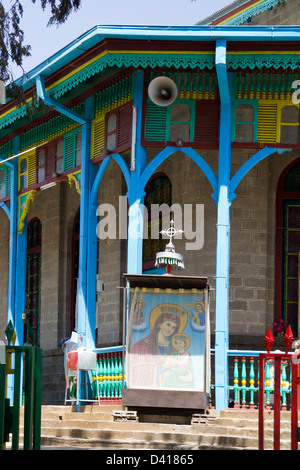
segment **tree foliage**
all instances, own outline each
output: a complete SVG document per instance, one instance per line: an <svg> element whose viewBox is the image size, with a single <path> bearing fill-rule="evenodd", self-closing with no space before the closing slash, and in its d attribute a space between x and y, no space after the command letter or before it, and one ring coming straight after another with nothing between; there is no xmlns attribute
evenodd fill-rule
<svg viewBox="0 0 300 470"><path fill-rule="evenodd" d="M30 56L31 46L25 44L24 30L22 30L21 23L25 6L28 0L10 0L8 8L4 6L5 2L0 0L0 80L8 82L13 79L12 74L9 69L9 63L13 62L19 66L22 67L24 57ZM44 11L48 7L50 7L51 15L49 19L48 25L56 24L59 25L65 22L71 13L79 9L83 0L40 0L41 7ZM35 4L38 0L30 0Z"/></svg>

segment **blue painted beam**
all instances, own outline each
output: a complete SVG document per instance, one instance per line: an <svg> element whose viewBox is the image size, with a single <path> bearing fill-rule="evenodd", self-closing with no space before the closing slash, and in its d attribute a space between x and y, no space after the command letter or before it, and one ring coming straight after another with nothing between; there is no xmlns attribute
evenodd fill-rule
<svg viewBox="0 0 300 470"><path fill-rule="evenodd" d="M57 111L82 125L86 124L85 120L82 116L66 107L60 104L54 100L47 96L45 89L44 78L41 74L36 77L36 83L37 97L42 99L45 104L49 106L54 106Z"/></svg>

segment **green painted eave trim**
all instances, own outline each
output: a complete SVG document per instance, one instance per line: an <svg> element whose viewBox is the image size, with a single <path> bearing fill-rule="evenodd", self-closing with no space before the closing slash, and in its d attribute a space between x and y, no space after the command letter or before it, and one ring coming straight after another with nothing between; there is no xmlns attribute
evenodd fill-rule
<svg viewBox="0 0 300 470"><path fill-rule="evenodd" d="M280 4L282 4L287 1L285 0L266 0L262 3L254 6L248 10L243 12L235 17L221 24L228 25L241 25L248 22L252 19L251 18L256 16L268 10L270 10L276 6Z"/></svg>
<svg viewBox="0 0 300 470"><path fill-rule="evenodd" d="M279 4L287 1L285 0L265 0L259 4L256 4L247 8L247 3L249 3L249 0L239 0L218 11L212 15L206 18L201 21L197 22L197 25L210 25L215 22L224 25L238 26L245 23L248 23L251 18L257 15L273 8ZM234 14L235 10L243 6L245 4L245 10L242 10L240 14ZM225 16L230 14L231 12L232 16L227 19L229 20L222 20Z"/></svg>

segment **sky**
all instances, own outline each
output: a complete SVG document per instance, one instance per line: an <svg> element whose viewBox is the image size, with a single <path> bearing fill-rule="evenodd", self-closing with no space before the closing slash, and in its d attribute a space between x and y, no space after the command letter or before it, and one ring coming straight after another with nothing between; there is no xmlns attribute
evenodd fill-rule
<svg viewBox="0 0 300 470"><path fill-rule="evenodd" d="M97 25L118 25L187 26L192 25L230 4L233 0L126 0L82 0L82 7L76 12L71 14L66 23L60 26L47 26L50 15L49 8L43 11L38 0L34 4L29 0L23 0L24 14L20 23L25 35L25 44L31 44L31 57L24 59L23 65L25 72L28 72L81 35ZM14 79L20 77L23 71L19 68L13 67ZM14 0L1 0L5 7L9 6Z"/></svg>

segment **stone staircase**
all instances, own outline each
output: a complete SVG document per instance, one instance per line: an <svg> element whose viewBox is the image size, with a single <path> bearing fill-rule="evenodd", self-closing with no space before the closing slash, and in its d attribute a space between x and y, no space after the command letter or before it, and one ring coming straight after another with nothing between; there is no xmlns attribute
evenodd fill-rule
<svg viewBox="0 0 300 470"><path fill-rule="evenodd" d="M226 410L217 415L215 410L211 410L205 415L182 416L166 415L158 417L153 415L133 411L125 413L120 405L88 405L81 408L81 412L76 412L76 407L66 406L42 406L42 415L41 449L79 449L160 450L258 450L258 410ZM291 429L289 412L281 412L281 450L290 450L290 443ZM273 411L265 411L265 425L264 443L266 450L273 450Z"/></svg>

